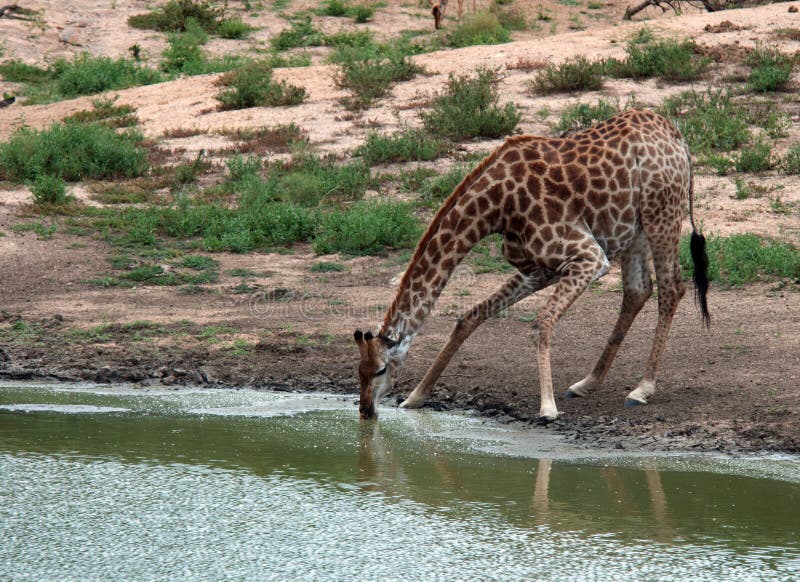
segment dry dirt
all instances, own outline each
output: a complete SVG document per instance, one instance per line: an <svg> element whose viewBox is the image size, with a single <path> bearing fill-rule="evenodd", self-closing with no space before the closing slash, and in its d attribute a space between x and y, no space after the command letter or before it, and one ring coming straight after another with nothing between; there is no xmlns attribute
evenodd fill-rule
<svg viewBox="0 0 800 582"><path fill-rule="evenodd" d="M30 219L27 188L0 184L0 328L21 320L47 331L34 342L13 342L0 346L0 376L19 378L42 376L75 380L251 385L293 390L357 391L352 330L378 324L408 254L374 258L317 257L302 244L287 254L213 255L220 263L220 280L202 295L181 295L172 287L97 288L85 282L113 273L107 259L114 252L107 244L60 230L49 240L11 227ZM565 415L549 427L587 444L648 449L800 450L800 287L792 281L710 291L712 329L706 333L689 294L679 308L662 365L657 393L647 406L623 409L623 397L637 383L650 348L657 304L651 300L635 323L603 388L587 399L557 401ZM420 123L413 105L441 88L449 73L467 73L482 65L503 69L502 100L520 104L524 133L552 134L552 123L571 102L593 102L600 97L653 105L688 86L613 80L601 91L578 95L532 96L525 87L533 72L512 68L519 60L559 60L578 54L596 57L623 56L625 40L643 23L621 23L625 2L608 2L590 16L578 6L542 2L555 18L536 32L516 33L512 44L445 51L415 57L429 73L396 87L391 97L355 119L342 108L323 49L314 49L314 67L278 70L276 76L306 88L310 98L298 107L219 112L214 109L215 75L186 78L159 85L112 92L120 102L135 106L145 136L160 140L166 130L197 128L203 135L163 141L189 158L201 149L219 150L220 139L213 130L267 126L293 121L305 129L319 150L344 154L363 141L371 124L385 131ZM504 317L487 322L462 349L435 389L433 406L474 410L505 420L533 420L539 404L529 320L545 299L547 290L521 303ZM126 17L148 9L145 1L96 2L77 0L62 8L62 3L30 2L26 6L42 10L42 25L0 19L3 54L35 63L83 52L121 57L136 42L153 58L165 48L164 35L127 28ZM707 233L754 232L798 243L800 232L800 178L773 174L750 179L767 194L746 200L735 200L733 179L703 174L696 176L696 214ZM714 14L661 15L653 11L647 24L657 35L687 36L723 54L767 41L790 53L800 50L800 42L775 39L775 29L800 26L800 17L784 3ZM557 325L553 349L554 382L560 392L589 371L613 326L621 298L616 269L578 301ZM444 342L458 313L499 287L507 276L493 273L474 276L466 270L449 285L412 350L402 377L388 404L410 391ZM93 96L45 105L0 108L0 139L6 139L18 126L42 127L90 106ZM424 8L388 3L368 26L378 34L432 27ZM264 45L286 22L267 8L247 20L259 28L249 41L211 41L211 52L248 51ZM145 320L159 325L158 331L137 333L123 326L106 327L102 341L72 342L76 330ZM776 153L783 153L800 135L796 92L783 103L792 116L787 136L776 142ZM250 293L231 292L241 280L226 273L240 267L263 275L249 279ZM309 267L320 260L342 262L345 272L313 274ZM465 150L488 151L500 142L464 143ZM325 30L347 25L327 17L319 21ZM778 195L789 212L774 212L770 202ZM86 184L71 190L79 199L89 202ZM576 13L587 30L570 32ZM315 3L291 1L290 11ZM714 84L712 79L694 85L698 90ZM226 328L215 336L208 326ZM0 82L0 91L14 87Z"/></svg>

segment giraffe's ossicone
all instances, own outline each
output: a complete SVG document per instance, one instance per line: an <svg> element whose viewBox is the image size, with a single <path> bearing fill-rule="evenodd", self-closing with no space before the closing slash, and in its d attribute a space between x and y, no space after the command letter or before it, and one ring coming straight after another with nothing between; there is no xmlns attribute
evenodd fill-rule
<svg viewBox="0 0 800 582"><path fill-rule="evenodd" d="M619 257L622 267L623 301L618 321L599 360L587 377L568 388L565 397L585 396L600 386L633 320L652 293L650 258L653 262L658 290L658 319L653 346L640 383L627 397L626 405L646 403L655 390L656 374L674 313L685 291L678 259L682 223L688 202L692 231L690 249L695 266L694 277L703 318L709 322L706 298L708 283L705 239L696 231L692 215L692 175L690 151L679 132L669 121L651 111L625 111L592 127L561 138L518 136L509 138L466 176L442 205L419 242L377 335L355 333L360 350L360 409L362 418L377 417L377 404L389 388L423 322L459 262L480 239L497 232L503 237L503 256L518 270L501 289L460 317L448 341L419 384L401 405L410 408L421 406L456 350L483 321L536 291L553 284L553 293L533 323L541 396L540 416L551 421L557 416L550 369L550 344L554 323L590 284L608 271L612 259Z"/></svg>

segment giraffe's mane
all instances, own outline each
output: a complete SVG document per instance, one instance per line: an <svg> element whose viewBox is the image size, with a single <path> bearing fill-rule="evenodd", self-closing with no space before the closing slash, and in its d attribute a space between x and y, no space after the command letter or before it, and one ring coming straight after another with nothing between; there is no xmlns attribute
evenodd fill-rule
<svg viewBox="0 0 800 582"><path fill-rule="evenodd" d="M394 300L387 311L379 334L384 335L396 314L400 298L409 284L415 267L422 257L429 243L439 228L445 216L455 205L460 198L485 170L487 166L494 162L505 148L501 146L487 156L458 184L450 195L444 201L427 228L417 245L414 253L399 284Z"/></svg>

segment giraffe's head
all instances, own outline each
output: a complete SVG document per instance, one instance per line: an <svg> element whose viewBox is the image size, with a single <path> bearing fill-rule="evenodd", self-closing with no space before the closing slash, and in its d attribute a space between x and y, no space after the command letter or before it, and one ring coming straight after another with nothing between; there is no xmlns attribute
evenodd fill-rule
<svg viewBox="0 0 800 582"><path fill-rule="evenodd" d="M444 7L442 2L434 2L432 8L432 14L434 18L435 23L435 27L437 30L441 28L442 21L444 16Z"/></svg>
<svg viewBox="0 0 800 582"><path fill-rule="evenodd" d="M354 334L354 339L359 348L360 356L358 371L360 386L359 410L361 419L370 419L377 418L377 405L390 386L397 364L389 352L398 344L391 339L381 336L376 337L370 332L363 333L357 329Z"/></svg>

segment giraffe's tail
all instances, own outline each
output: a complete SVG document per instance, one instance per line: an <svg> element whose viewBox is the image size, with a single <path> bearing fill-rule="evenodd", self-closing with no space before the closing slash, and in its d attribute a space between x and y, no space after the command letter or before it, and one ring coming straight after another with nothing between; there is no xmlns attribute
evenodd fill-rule
<svg viewBox="0 0 800 582"><path fill-rule="evenodd" d="M693 216L693 176L691 158L687 150L687 156L689 156L689 170L690 174L689 187L689 209L690 221L692 228L692 232L690 240L690 252L694 266L693 277L695 288L695 300L700 306L703 319L706 328L710 328L710 314L708 309L707 296L709 285L709 273L708 275L709 261L706 248L706 239L696 228Z"/></svg>

